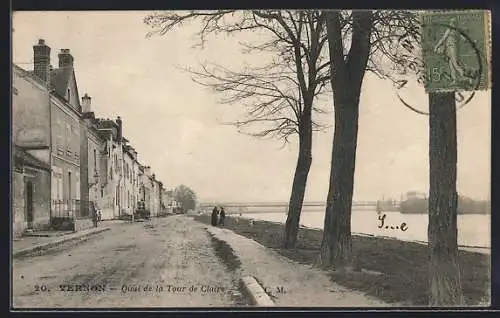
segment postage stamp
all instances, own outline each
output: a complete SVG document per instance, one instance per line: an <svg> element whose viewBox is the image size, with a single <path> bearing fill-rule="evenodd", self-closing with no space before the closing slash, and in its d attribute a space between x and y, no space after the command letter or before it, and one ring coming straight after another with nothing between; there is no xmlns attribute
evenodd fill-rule
<svg viewBox="0 0 500 318"><path fill-rule="evenodd" d="M490 72L490 25L489 20L490 12L485 10L471 10L469 11L453 11L425 12L421 13L422 27L422 50L425 73L425 86L426 92L443 91L465 91L484 90L490 88L491 77Z"/></svg>

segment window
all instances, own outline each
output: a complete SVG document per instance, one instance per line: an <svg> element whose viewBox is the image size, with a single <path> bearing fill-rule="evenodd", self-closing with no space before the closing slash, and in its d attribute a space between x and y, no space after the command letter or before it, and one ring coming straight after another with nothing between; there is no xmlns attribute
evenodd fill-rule
<svg viewBox="0 0 500 318"><path fill-rule="evenodd" d="M66 125L66 155L71 157L72 155L71 147L70 143L71 137L71 126L68 122Z"/></svg>
<svg viewBox="0 0 500 318"><path fill-rule="evenodd" d="M57 193L58 187L58 174L55 167L54 167L52 172L51 181L52 186L51 187L51 198L54 202L57 198L58 200L58 191Z"/></svg>
<svg viewBox="0 0 500 318"><path fill-rule="evenodd" d="M75 197L76 200L80 200L80 177L79 172L76 172L75 175L75 184L76 182L75 188L76 192Z"/></svg>
<svg viewBox="0 0 500 318"><path fill-rule="evenodd" d="M58 178L58 199L59 201L63 201L63 178L62 169L60 168L59 172L60 171Z"/></svg>
<svg viewBox="0 0 500 318"><path fill-rule="evenodd" d="M118 205L119 195L119 187L117 186L115 190L115 197L114 199L115 205Z"/></svg>
<svg viewBox="0 0 500 318"><path fill-rule="evenodd" d="M71 171L68 171L68 199L70 203L71 201L72 193L71 186L72 184Z"/></svg>
<svg viewBox="0 0 500 318"><path fill-rule="evenodd" d="M57 134L56 137L56 145L57 151L59 155L62 155L63 151L63 142L61 134Z"/></svg>
<svg viewBox="0 0 500 318"><path fill-rule="evenodd" d="M93 152L94 168L95 173L97 170L97 156L96 149L94 149Z"/></svg>
<svg viewBox="0 0 500 318"><path fill-rule="evenodd" d="M62 201L63 199L63 181L62 168L56 167L54 167L53 170L53 199L56 201Z"/></svg>

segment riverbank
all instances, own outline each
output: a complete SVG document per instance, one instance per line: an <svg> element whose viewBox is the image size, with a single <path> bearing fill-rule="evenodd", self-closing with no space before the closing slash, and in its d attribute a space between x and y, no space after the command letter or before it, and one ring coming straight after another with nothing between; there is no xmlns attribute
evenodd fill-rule
<svg viewBox="0 0 500 318"><path fill-rule="evenodd" d="M383 211L380 216L375 210L361 210L353 209L351 216L351 230L353 234L369 235L379 237L391 238L404 241L419 242L427 245L427 241L428 215L422 214L403 214L396 212ZM491 241L490 229L491 223L491 218L487 215L458 215L457 220L458 235L457 240L460 248L475 252L490 253ZM314 229L322 229L324 224L324 210L317 210L303 210L301 216L300 225ZM261 211L246 212L239 216L249 219L285 223L287 214L285 210L278 213L261 210L269 213L257 213ZM405 231L390 228L390 226L400 226L405 223ZM379 217L386 214L382 228ZM226 215L238 216L240 214L229 211Z"/></svg>
<svg viewBox="0 0 500 318"><path fill-rule="evenodd" d="M332 271L328 273L331 280L350 289L359 291L382 300L388 303L399 303L409 306L426 306L428 295L428 246L416 243L376 237L368 237L353 235L353 257L355 261L355 266L364 270L360 272L354 272L340 273ZM322 230L305 228L299 230L297 249L287 250L281 248L283 228L283 224L265 221L254 220L252 226L248 220L227 216L224 227L246 237L250 238L292 260L304 264L313 265L319 252L322 236ZM478 253L463 251L459 251L459 258L462 271L462 281L465 300L467 305L477 306L489 304L490 276L490 256ZM210 215L197 215L195 219L206 224L210 223Z"/></svg>

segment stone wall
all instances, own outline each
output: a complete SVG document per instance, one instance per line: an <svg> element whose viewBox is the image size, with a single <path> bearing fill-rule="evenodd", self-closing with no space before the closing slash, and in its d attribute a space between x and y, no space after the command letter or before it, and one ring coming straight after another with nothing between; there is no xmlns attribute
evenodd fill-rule
<svg viewBox="0 0 500 318"><path fill-rule="evenodd" d="M13 170L12 181L12 212L13 233L15 237L21 236L25 229L25 224L24 211L25 207L24 190L24 179L23 174Z"/></svg>
<svg viewBox="0 0 500 318"><path fill-rule="evenodd" d="M45 230L50 228L50 201L51 187L50 189L51 176L48 171L29 167L24 167L24 182L32 181L33 187L33 229L38 230Z"/></svg>
<svg viewBox="0 0 500 318"><path fill-rule="evenodd" d="M17 145L29 147L42 146L50 146L50 139L49 94L48 90L29 77L25 72L14 68L12 80L13 89L14 93L12 97L12 139Z"/></svg>
<svg viewBox="0 0 500 318"><path fill-rule="evenodd" d="M48 171L35 169L36 168L25 167L23 174L19 171L13 171L12 182L12 214L13 230L14 236L19 236L23 234L27 227L26 218L26 183L31 181L33 192L33 217L32 228L35 230L46 230L50 228L50 175Z"/></svg>

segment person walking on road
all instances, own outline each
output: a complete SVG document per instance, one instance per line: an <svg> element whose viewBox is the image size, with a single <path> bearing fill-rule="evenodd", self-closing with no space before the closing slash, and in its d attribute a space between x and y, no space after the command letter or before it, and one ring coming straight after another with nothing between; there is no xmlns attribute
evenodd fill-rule
<svg viewBox="0 0 500 318"><path fill-rule="evenodd" d="M212 226L217 226L218 216L218 210L216 206L214 206L211 216L211 222Z"/></svg>
<svg viewBox="0 0 500 318"><path fill-rule="evenodd" d="M223 207L222 206L220 212L219 225L224 225L225 215L225 211Z"/></svg>

